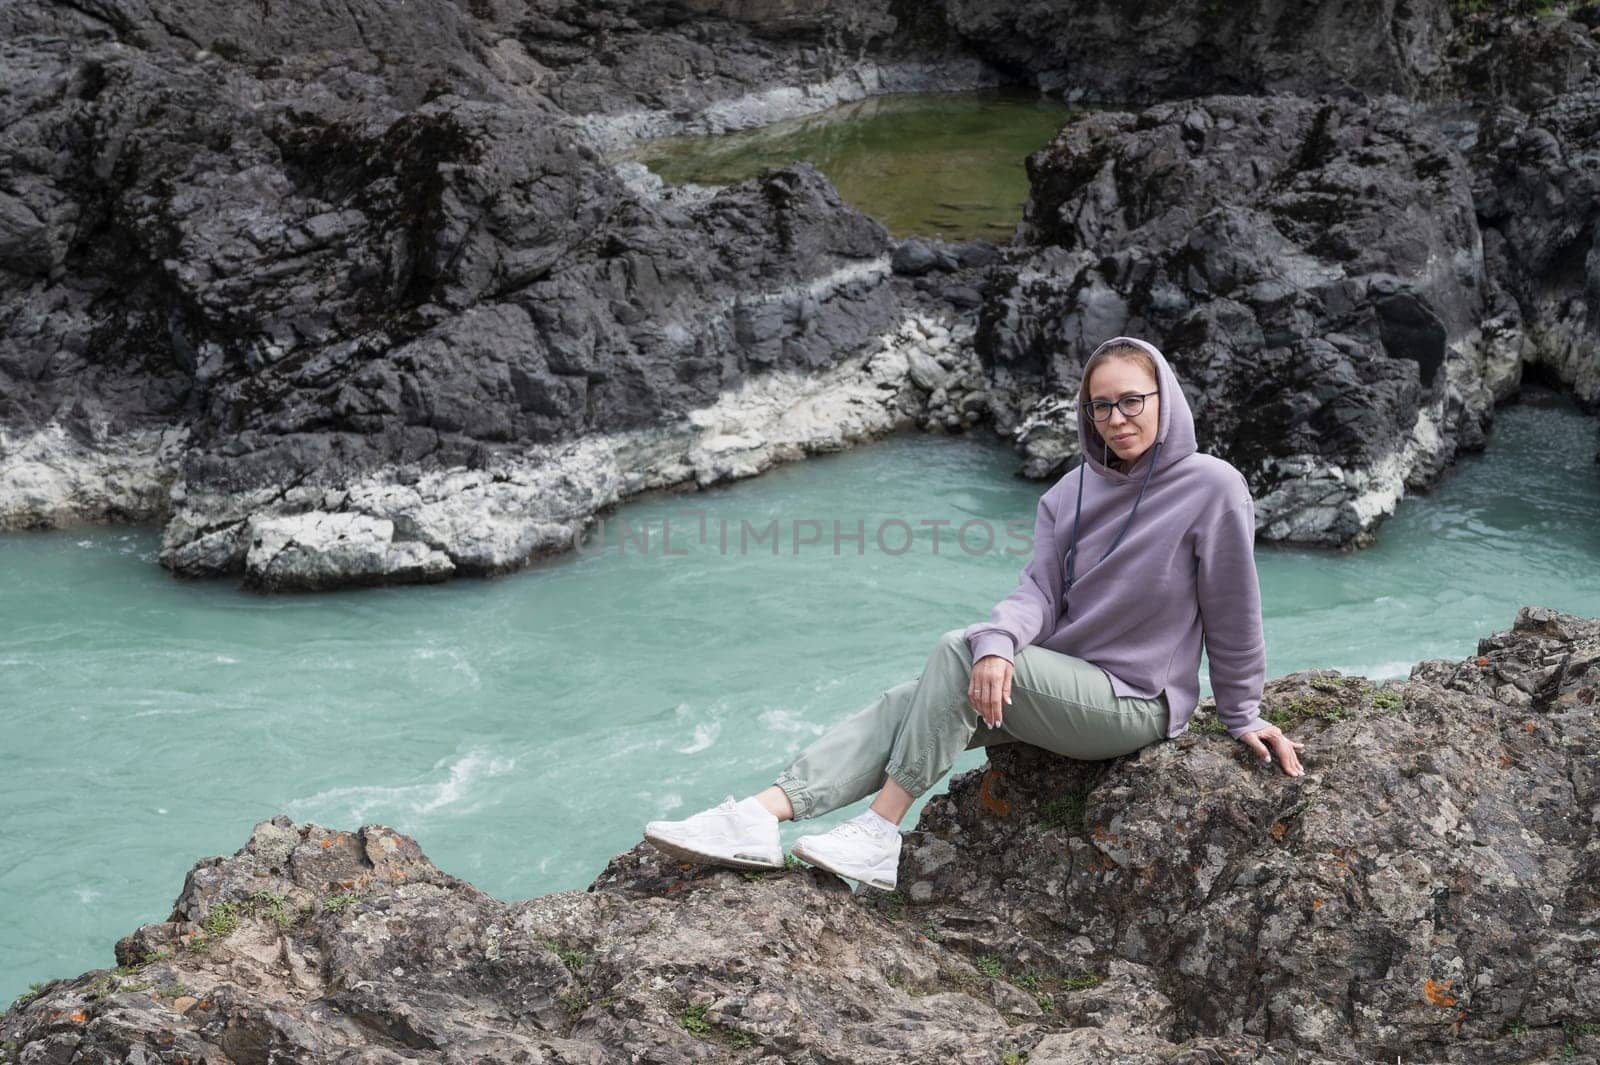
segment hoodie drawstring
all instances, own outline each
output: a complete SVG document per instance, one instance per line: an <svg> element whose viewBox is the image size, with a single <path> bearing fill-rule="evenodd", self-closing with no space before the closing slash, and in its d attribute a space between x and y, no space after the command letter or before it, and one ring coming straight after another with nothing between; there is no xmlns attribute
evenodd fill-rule
<svg viewBox="0 0 1600 1065"><path fill-rule="evenodd" d="M1080 461L1080 473L1071 542L1067 559L1063 596L1062 617L1067 617L1068 605L1067 598L1075 581L1075 568L1084 479L1088 475L1083 471L1087 461ZM1103 562L1125 537L1130 528L1157 464L1164 441L1156 441L1151 457L1151 463L1141 484L1140 490L1127 519L1115 539L1106 549L1099 561Z"/></svg>

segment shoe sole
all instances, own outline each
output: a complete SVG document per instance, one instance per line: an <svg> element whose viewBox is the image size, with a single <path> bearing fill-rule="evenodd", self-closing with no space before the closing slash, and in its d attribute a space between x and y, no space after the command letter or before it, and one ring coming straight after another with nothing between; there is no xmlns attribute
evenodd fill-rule
<svg viewBox="0 0 1600 1065"><path fill-rule="evenodd" d="M773 863L751 858L729 857L701 852L674 842L662 839L647 832L643 838L661 852L673 858L694 863L723 866L737 869L758 870L777 870L785 868L782 862Z"/></svg>
<svg viewBox="0 0 1600 1065"><path fill-rule="evenodd" d="M879 891L890 892L895 890L895 883L863 878L835 867L824 860L816 857L807 852L802 844L798 843L791 848L792 854L811 865L845 879L852 880Z"/></svg>

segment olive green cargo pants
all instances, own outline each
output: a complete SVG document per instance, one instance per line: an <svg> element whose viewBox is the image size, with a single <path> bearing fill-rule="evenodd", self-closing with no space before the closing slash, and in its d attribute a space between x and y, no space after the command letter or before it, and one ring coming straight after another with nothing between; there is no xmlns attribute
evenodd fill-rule
<svg viewBox="0 0 1600 1065"><path fill-rule="evenodd" d="M1169 708L1164 694L1152 700L1116 696L1106 672L1080 659L1035 645L1025 647L1015 656L1011 704L1002 704L1002 726L991 730L971 705L967 691L974 660L961 628L944 632L919 677L884 691L873 704L834 727L806 748L775 780L791 801L796 819L818 816L876 793L890 777L915 798L939 781L965 749L1021 741L1076 759L1099 760L1129 753L1166 737Z"/></svg>

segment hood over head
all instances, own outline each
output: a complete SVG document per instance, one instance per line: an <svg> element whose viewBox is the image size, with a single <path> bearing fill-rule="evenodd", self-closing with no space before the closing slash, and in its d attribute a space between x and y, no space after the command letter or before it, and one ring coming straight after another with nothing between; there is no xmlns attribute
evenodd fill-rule
<svg viewBox="0 0 1600 1065"><path fill-rule="evenodd" d="M1070 546L1066 560L1062 592L1064 618L1070 610L1070 595L1076 576L1085 466L1107 482L1121 484L1137 479L1139 488L1119 533L1099 558L1102 562L1121 544L1135 520L1150 483L1155 475L1196 451L1193 417L1185 397L1163 354L1155 346L1136 338L1119 336L1106 341L1097 347L1089 358L1110 347L1131 346L1147 352L1155 363L1160 405L1155 441L1147 451L1125 471L1109 467L1110 449L1095 427L1086 405L1081 400L1083 388L1080 381L1078 411L1079 438L1084 461L1078 471L1076 500Z"/></svg>
<svg viewBox="0 0 1600 1065"><path fill-rule="evenodd" d="M1147 463L1158 463L1162 470L1197 450L1192 412L1175 376L1161 351L1152 344L1137 338L1118 335L1099 345L1089 358L1108 348L1132 346L1147 352L1155 362L1159 400L1159 413L1155 444L1129 469L1120 471L1109 466L1113 455L1096 428L1085 405L1080 402L1077 413L1079 440L1084 460L1094 472L1110 481L1121 482L1133 477L1143 477L1148 471Z"/></svg>

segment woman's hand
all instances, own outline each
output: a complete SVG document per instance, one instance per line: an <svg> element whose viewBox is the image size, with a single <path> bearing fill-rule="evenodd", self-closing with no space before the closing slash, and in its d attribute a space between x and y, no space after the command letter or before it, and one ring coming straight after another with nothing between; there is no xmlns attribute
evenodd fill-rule
<svg viewBox="0 0 1600 1065"><path fill-rule="evenodd" d="M1003 705L1011 703L1011 683L1014 670L1012 663L997 655L987 655L974 664L969 683L969 702L990 728L999 728L1002 722Z"/></svg>
<svg viewBox="0 0 1600 1065"><path fill-rule="evenodd" d="M1269 759L1269 747L1276 756L1283 773L1292 777L1301 776L1303 772L1297 753L1304 745L1285 736L1277 726L1269 725L1265 728L1242 735L1239 739L1253 750L1262 761Z"/></svg>

